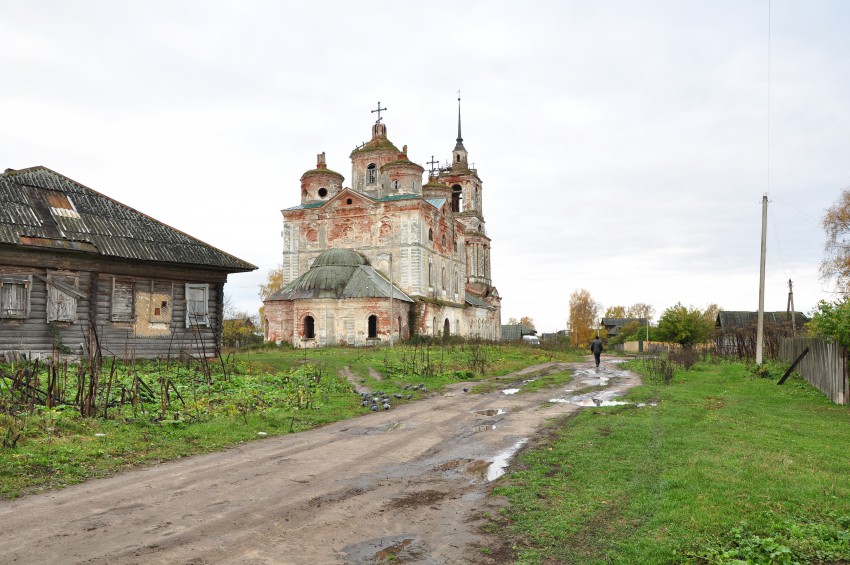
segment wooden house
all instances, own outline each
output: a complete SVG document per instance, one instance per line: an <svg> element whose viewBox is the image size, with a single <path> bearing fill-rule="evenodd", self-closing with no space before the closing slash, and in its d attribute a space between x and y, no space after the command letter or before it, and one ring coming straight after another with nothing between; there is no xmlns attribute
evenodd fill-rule
<svg viewBox="0 0 850 565"><path fill-rule="evenodd" d="M613 337L619 334L627 324L632 326L630 327L645 327L647 324L647 318L602 318L602 324L609 337Z"/></svg>
<svg viewBox="0 0 850 565"><path fill-rule="evenodd" d="M746 358L754 358L756 354L758 311L719 311L715 322L717 351L720 355ZM764 351L768 358L774 358L779 355L779 348L781 339L795 335L799 336L805 334L805 324L811 320L802 313L798 312L775 311L777 312L764 312Z"/></svg>
<svg viewBox="0 0 850 565"><path fill-rule="evenodd" d="M0 173L0 360L16 356L43 356L55 353L86 356L96 351L105 356L152 358L183 355L212 356L220 344L224 286L228 274L256 270L255 266L226 253L42 166Z"/></svg>

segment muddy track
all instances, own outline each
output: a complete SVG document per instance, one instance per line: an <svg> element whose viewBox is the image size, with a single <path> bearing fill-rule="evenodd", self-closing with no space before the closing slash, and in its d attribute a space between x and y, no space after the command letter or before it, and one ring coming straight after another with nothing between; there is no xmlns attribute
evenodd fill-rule
<svg viewBox="0 0 850 565"><path fill-rule="evenodd" d="M548 400L567 394L561 389L528 394L466 394L462 382L431 398L306 432L261 440L217 453L189 458L0 504L0 523L5 524L0 552L1 563L172 564L294 564L395 563L445 564L486 562L476 547L493 543L479 533L481 509L494 503L486 497L503 461L540 430L546 420L581 409L576 403L552 403ZM552 363L529 368L501 379L505 387L540 374L572 368L577 371L572 390L593 386L595 401L639 383L638 377L605 360L598 371L588 363L573 365Z"/></svg>

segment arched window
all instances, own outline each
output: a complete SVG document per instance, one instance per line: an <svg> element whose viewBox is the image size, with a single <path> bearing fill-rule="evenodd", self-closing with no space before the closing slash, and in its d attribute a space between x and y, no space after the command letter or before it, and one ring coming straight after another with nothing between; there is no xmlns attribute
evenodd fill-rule
<svg viewBox="0 0 850 565"><path fill-rule="evenodd" d="M433 229L431 228L429 228L428 235L428 239L429 241L433 241Z"/></svg>
<svg viewBox="0 0 850 565"><path fill-rule="evenodd" d="M367 172L366 179L366 184L369 185L377 183L377 171L375 163L370 163L367 167L366 174Z"/></svg>
<svg viewBox="0 0 850 565"><path fill-rule="evenodd" d="M446 239L445 235L442 235L441 240L441 244L444 249L446 245Z"/></svg>
<svg viewBox="0 0 850 565"><path fill-rule="evenodd" d="M306 339L311 339L315 338L315 334L314 319L312 316L306 316L304 319L303 337Z"/></svg>
<svg viewBox="0 0 850 565"><path fill-rule="evenodd" d="M449 337L450 333L450 323L448 319L446 318L444 322L443 332L443 336L445 337Z"/></svg>
<svg viewBox="0 0 850 565"><path fill-rule="evenodd" d="M454 185L452 188L452 212L461 212L462 191L462 187L459 185Z"/></svg>
<svg viewBox="0 0 850 565"><path fill-rule="evenodd" d="M428 267L428 284L429 286L433 286L433 263L432 258L429 258Z"/></svg>
<svg viewBox="0 0 850 565"><path fill-rule="evenodd" d="M436 316L434 316L432 322L432 331L435 337L438 333L438 329L437 320Z"/></svg>
<svg viewBox="0 0 850 565"><path fill-rule="evenodd" d="M378 326L378 320L376 315L371 315L368 319L368 338L377 338Z"/></svg>
<svg viewBox="0 0 850 565"><path fill-rule="evenodd" d="M441 288L445 289L446 287L446 271L445 266L442 267L441 276Z"/></svg>

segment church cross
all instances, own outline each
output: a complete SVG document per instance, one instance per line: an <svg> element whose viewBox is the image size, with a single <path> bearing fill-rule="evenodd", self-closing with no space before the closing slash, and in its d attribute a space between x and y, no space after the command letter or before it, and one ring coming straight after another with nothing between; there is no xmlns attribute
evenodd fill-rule
<svg viewBox="0 0 850 565"><path fill-rule="evenodd" d="M381 112L387 110L387 108L381 108L381 104L379 100L376 106L378 106L376 110L372 110L371 113L376 113L377 111L378 117L376 123L380 123L381 121Z"/></svg>
<svg viewBox="0 0 850 565"><path fill-rule="evenodd" d="M435 165L436 165L440 162L438 162L434 160L434 156L432 155L431 157L431 161L425 163L431 165L430 173L430 176L433 176L433 174L436 169Z"/></svg>

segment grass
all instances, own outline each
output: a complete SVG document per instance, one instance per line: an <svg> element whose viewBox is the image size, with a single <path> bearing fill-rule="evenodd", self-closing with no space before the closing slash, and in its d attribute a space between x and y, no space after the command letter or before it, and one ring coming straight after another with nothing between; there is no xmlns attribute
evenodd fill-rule
<svg viewBox="0 0 850 565"><path fill-rule="evenodd" d="M690 372L677 372L670 387L646 377L647 385L634 389L628 396L636 402L658 403L653 407L625 406L584 410L572 419L551 424L546 440L520 457L514 471L505 476L494 492L506 496L511 504L491 526L506 528L517 563L850 563L850 444L847 440L850 407L833 405L798 376L777 387L778 373L767 379L756 378L742 363L701 363Z"/></svg>
<svg viewBox="0 0 850 565"><path fill-rule="evenodd" d="M454 382L495 377L538 363L576 358L573 354L521 346L460 343L452 345L400 344L394 348L329 348L308 350L274 347L227 356L228 374L223 374L219 363L210 365L216 372L208 376L180 364L153 363L119 367L110 395L111 406L102 418L102 394L97 417L82 417L73 402L76 370L69 370L59 379L67 390L66 402L52 408L26 403L10 392L8 379L0 381L0 498L14 498L22 494L61 487L138 466L222 449L235 444L298 431L368 413L354 389L360 386L389 393L392 404L419 400L429 393L411 388L422 383L432 392ZM134 371L149 385L152 394L142 395L136 403L119 404L122 393L131 390ZM37 386L44 390L47 375L40 374ZM167 398L160 394L167 380L171 385ZM0 367L7 374L15 373L15 367ZM355 387L345 377L346 371L354 377ZM399 400L392 396L396 393L405 395Z"/></svg>

